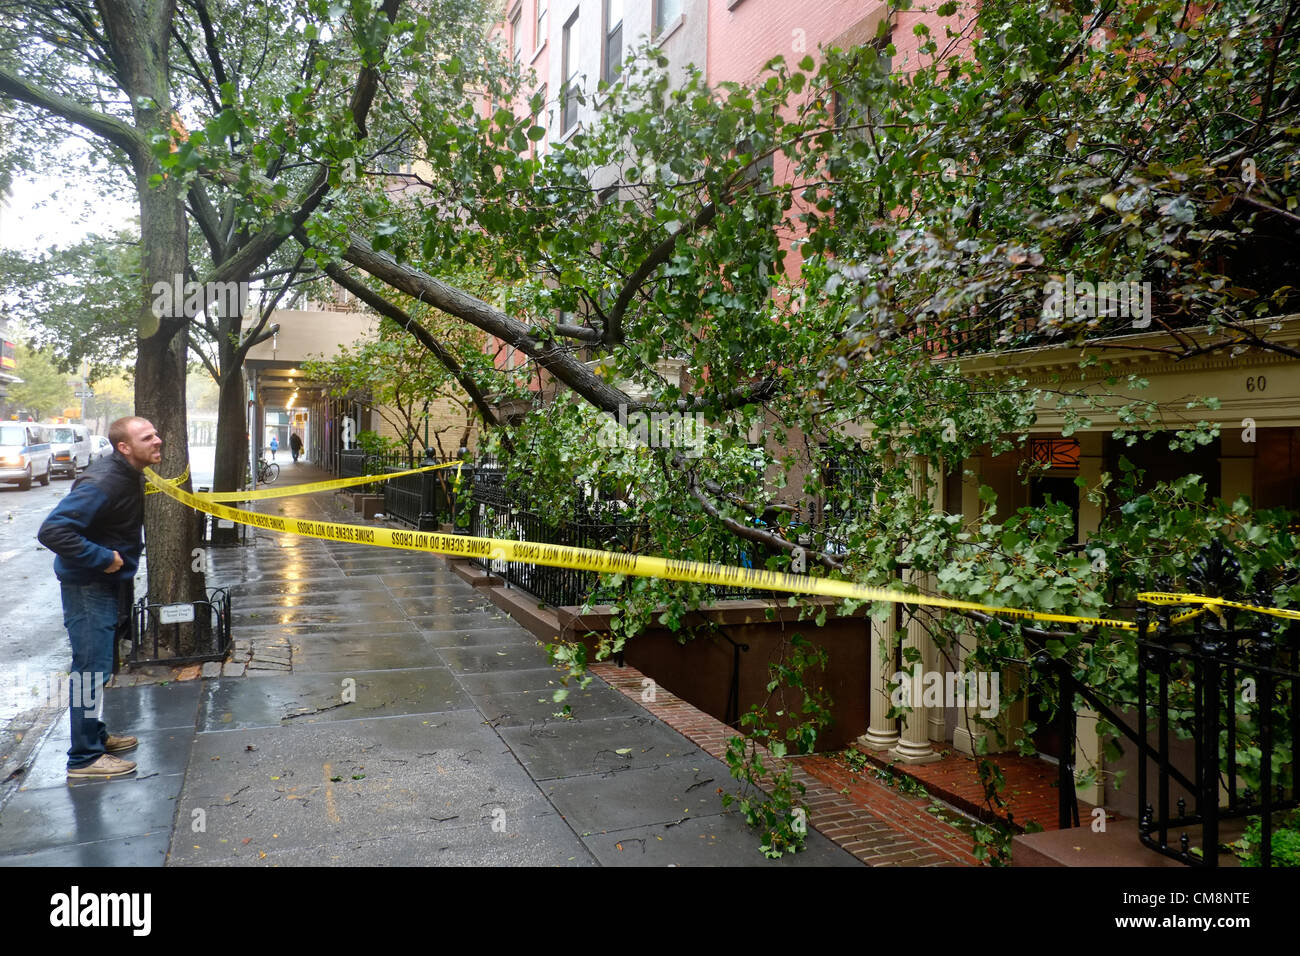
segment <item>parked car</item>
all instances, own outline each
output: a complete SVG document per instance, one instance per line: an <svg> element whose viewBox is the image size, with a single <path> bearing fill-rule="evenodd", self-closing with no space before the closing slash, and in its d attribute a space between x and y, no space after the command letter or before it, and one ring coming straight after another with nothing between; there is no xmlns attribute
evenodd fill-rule
<svg viewBox="0 0 1300 956"><path fill-rule="evenodd" d="M89 467L92 451L91 435L87 426L75 424L47 424L43 426L48 433L52 452L52 467L54 472L74 479L79 471Z"/></svg>
<svg viewBox="0 0 1300 956"><path fill-rule="evenodd" d="M105 436L96 435L91 438L92 444L92 453L93 459L97 460L101 458L110 456L113 451L113 446Z"/></svg>
<svg viewBox="0 0 1300 956"><path fill-rule="evenodd" d="M34 476L43 485L49 485L53 466L51 449L47 427L35 422L0 422L0 482L17 483L22 490L30 490Z"/></svg>

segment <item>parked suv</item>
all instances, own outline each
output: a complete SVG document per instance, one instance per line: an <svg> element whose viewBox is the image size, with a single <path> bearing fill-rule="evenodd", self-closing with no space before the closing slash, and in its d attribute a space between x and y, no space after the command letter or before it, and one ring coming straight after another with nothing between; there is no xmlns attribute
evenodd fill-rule
<svg viewBox="0 0 1300 956"><path fill-rule="evenodd" d="M0 482L17 483L22 490L30 490L34 476L43 485L49 485L53 465L47 427L36 423L4 421L0 423Z"/></svg>
<svg viewBox="0 0 1300 956"><path fill-rule="evenodd" d="M43 427L48 431L52 452L53 471L74 479L78 471L90 467L92 446L88 426L73 424L48 424Z"/></svg>
<svg viewBox="0 0 1300 956"><path fill-rule="evenodd" d="M108 438L100 435L96 435L91 438L92 444L92 456L94 460L110 456L113 451L113 447Z"/></svg>

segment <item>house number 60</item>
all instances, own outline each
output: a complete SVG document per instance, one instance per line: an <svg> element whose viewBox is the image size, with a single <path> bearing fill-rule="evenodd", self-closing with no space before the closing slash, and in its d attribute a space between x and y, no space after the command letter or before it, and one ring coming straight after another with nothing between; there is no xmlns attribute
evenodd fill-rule
<svg viewBox="0 0 1300 956"><path fill-rule="evenodd" d="M1248 392L1263 392L1266 387L1266 378L1262 375L1257 376L1248 376L1246 380L1245 387Z"/></svg>

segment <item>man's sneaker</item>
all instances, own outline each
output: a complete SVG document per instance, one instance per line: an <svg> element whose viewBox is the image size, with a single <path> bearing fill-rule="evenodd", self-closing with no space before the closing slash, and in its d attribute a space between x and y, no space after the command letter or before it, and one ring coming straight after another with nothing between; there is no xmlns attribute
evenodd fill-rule
<svg viewBox="0 0 1300 956"><path fill-rule="evenodd" d="M112 754L120 753L129 751L137 747L138 743L138 739L134 736L118 735L109 734L104 744L106 752Z"/></svg>
<svg viewBox="0 0 1300 956"><path fill-rule="evenodd" d="M104 754L88 765L76 768L68 768L66 776L70 779L88 778L97 779L106 779L126 775L136 770L136 766L134 762L121 759L110 754Z"/></svg>

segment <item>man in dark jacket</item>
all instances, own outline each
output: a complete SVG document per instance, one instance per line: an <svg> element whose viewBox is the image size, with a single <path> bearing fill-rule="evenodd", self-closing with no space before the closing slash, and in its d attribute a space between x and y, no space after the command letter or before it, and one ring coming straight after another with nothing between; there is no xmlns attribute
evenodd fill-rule
<svg viewBox="0 0 1300 956"><path fill-rule="evenodd" d="M115 420L107 432L114 453L93 463L49 515L38 532L38 541L56 554L54 569L60 582L65 623L72 647L70 690L71 746L68 753L68 777L104 779L133 773L136 763L114 756L137 746L136 737L110 735L101 720L103 688L112 671L113 647L119 619L142 553L144 467L160 463L162 440L150 422L137 416Z"/></svg>

